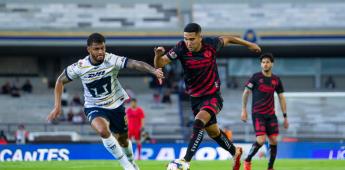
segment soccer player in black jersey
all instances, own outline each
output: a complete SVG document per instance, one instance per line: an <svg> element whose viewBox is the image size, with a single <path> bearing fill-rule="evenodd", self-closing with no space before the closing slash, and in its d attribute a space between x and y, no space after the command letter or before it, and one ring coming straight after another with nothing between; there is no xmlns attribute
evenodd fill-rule
<svg viewBox="0 0 345 170"><path fill-rule="evenodd" d="M242 99L242 109L241 120L245 122L247 121L247 110L246 108L249 94L252 93L252 119L254 128L256 135L256 141L253 145L247 157L244 162L244 170L251 170L251 159L265 142L267 136L268 136L270 147L270 156L268 166L268 170L273 170L273 165L276 157L277 151L277 137L279 133L277 116L275 115L274 98L274 92L277 92L279 99L280 104L284 119L284 128L288 128L289 125L286 112L286 103L285 98L283 92L284 92L283 85L279 77L271 73L274 61L274 56L270 53L265 53L260 56L261 65L262 71L254 74L252 76L246 84Z"/></svg>
<svg viewBox="0 0 345 170"><path fill-rule="evenodd" d="M242 152L242 148L236 148L233 144L219 128L218 126L216 117L222 108L223 102L220 92L220 81L217 68L216 59L217 54L225 45L234 44L238 44L246 46L250 50L257 53L262 52L259 46L255 44L233 36L210 37L206 38L202 37L201 32L201 27L195 23L190 23L185 26L184 31L184 40L182 40L166 54L164 48L162 47L155 48L155 56L154 63L156 68L161 68L168 64L173 60L178 60L181 62L184 72L184 78L186 86L186 89L191 98L192 109L194 113L195 119L193 126L193 131L184 160L188 166L197 149L203 138L204 130L205 129L209 136L215 140L221 147L230 152L234 159L233 170L239 170L240 166L240 159Z"/></svg>

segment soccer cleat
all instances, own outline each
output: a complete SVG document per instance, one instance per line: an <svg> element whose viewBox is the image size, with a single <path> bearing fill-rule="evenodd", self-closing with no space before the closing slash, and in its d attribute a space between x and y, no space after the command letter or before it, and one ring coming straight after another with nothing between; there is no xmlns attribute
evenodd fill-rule
<svg viewBox="0 0 345 170"><path fill-rule="evenodd" d="M240 170L241 162L241 156L243 152L242 148L240 147L236 147L236 152L234 157L233 170Z"/></svg>
<svg viewBox="0 0 345 170"><path fill-rule="evenodd" d="M251 162L244 161L244 170L251 170Z"/></svg>

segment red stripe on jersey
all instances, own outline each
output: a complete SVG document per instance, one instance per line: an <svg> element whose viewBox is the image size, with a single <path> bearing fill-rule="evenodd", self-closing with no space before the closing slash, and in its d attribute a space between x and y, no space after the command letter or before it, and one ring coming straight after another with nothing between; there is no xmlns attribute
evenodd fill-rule
<svg viewBox="0 0 345 170"><path fill-rule="evenodd" d="M206 78L207 80L209 76L213 74L210 73L213 73L213 69L215 65L212 65L212 66L208 68L208 69L202 72L196 76L197 78L195 81L188 85L188 88L195 88L194 86L201 84L197 82L199 82L203 80L205 80L204 72L205 73L206 71L207 75Z"/></svg>
<svg viewBox="0 0 345 170"><path fill-rule="evenodd" d="M215 79L216 75L215 73L211 72L209 73L213 76L209 79L206 79L201 83L196 86L196 87L188 89L188 90L191 94L198 93L201 91L205 90L206 89L210 89L210 87L214 86L214 81L211 81ZM205 84L206 83L208 84Z"/></svg>

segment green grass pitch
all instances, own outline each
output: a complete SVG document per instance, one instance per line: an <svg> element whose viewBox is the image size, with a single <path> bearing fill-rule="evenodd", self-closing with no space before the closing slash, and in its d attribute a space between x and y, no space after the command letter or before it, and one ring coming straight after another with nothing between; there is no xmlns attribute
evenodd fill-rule
<svg viewBox="0 0 345 170"><path fill-rule="evenodd" d="M122 170L117 161L91 160L93 161L49 161L27 162L0 162L0 170ZM325 170L323 169L332 170L345 170L345 160L298 160L284 159L280 159L276 161L275 168L277 170ZM192 161L191 170L231 170L231 160L227 161ZM141 170L165 170L165 166L167 163L167 161L137 161L138 165L140 166ZM263 170L267 169L267 160L257 160L252 162L252 170Z"/></svg>

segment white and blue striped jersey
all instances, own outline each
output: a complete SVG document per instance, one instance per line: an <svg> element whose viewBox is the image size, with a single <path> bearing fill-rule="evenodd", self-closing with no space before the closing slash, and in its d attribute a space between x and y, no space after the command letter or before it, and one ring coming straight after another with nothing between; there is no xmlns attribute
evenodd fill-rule
<svg viewBox="0 0 345 170"><path fill-rule="evenodd" d="M90 60L90 57L88 56L69 66L65 69L65 73L68 79L72 80L80 78L82 82L84 90L84 101L85 99L84 107L87 108L96 107L108 109L114 109L120 106L125 100L129 98L126 92L122 87L118 80L118 74L120 70L126 67L127 61L127 57L118 56L110 53L106 53L104 60L101 64L97 65L93 65Z"/></svg>

